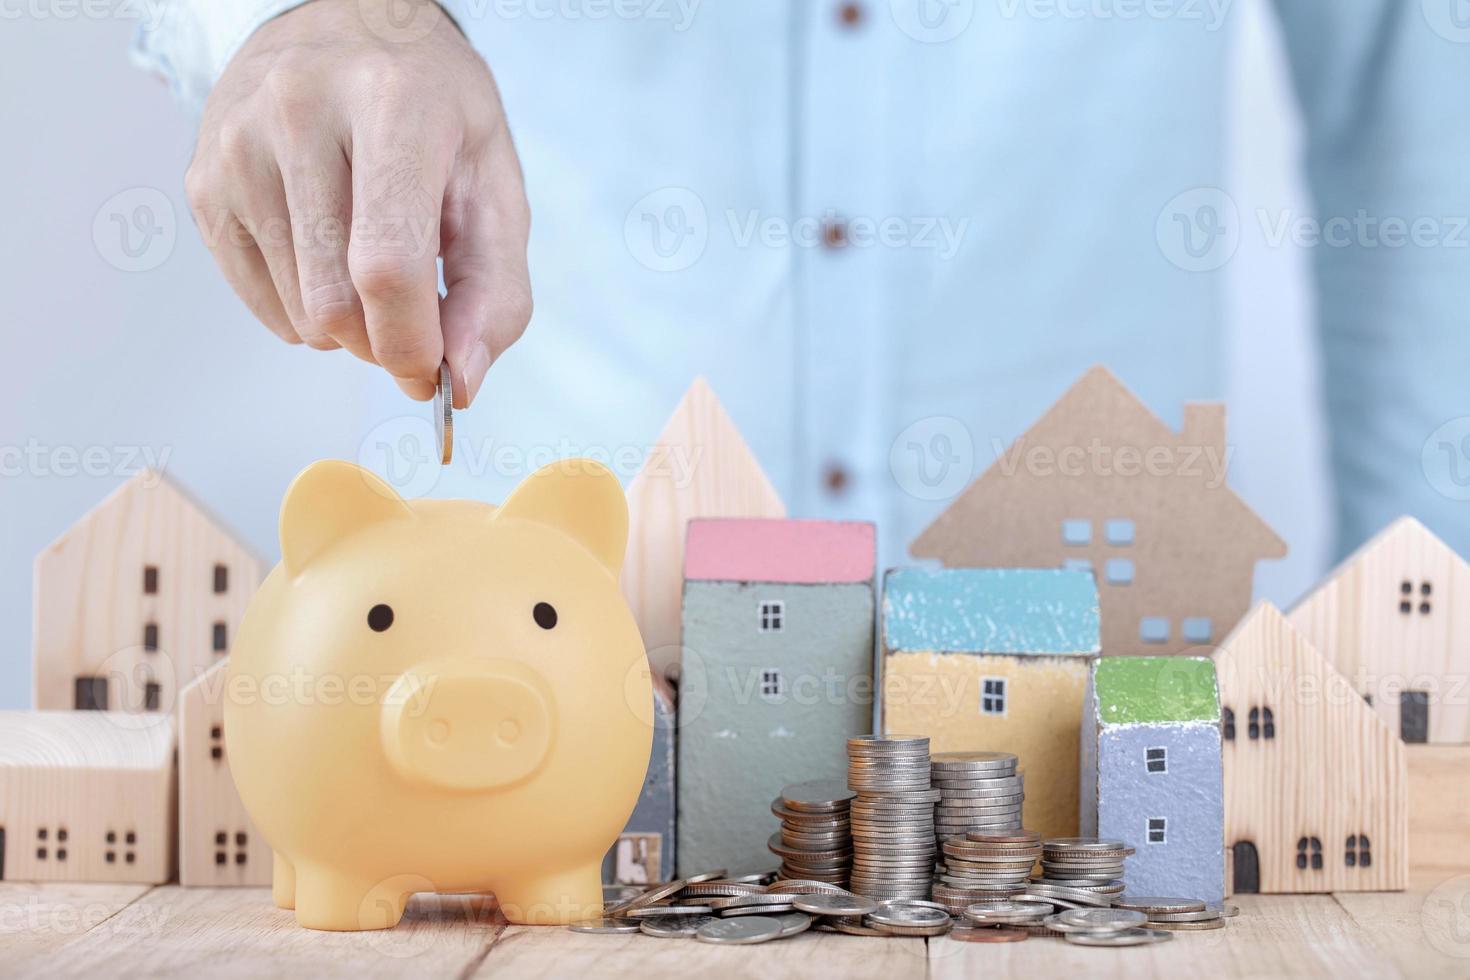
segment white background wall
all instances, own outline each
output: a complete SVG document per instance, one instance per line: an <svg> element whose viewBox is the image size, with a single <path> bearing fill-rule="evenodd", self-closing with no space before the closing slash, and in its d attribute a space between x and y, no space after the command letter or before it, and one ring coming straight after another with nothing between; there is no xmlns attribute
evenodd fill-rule
<svg viewBox="0 0 1470 980"><path fill-rule="evenodd" d="M336 370L323 370L320 356L285 347L252 321L218 274L189 221L180 183L192 144L192 126L176 111L162 83L130 67L126 57L131 21L24 18L1 21L0 180L5 202L0 238L0 454L0 576L0 709L29 706L32 556L121 481L113 472L142 451L166 455L165 466L272 561L279 491L302 465L325 456L357 456L365 431L396 414L418 413L381 373L338 352ZM1314 353L1308 331L1303 255L1268 247L1247 234L1230 268L1235 281L1230 376L1231 443L1252 447L1232 475L1239 490L1291 541L1291 558L1262 567L1257 590L1281 603L1292 600L1318 575L1326 552L1328 515ZM1295 138L1274 31L1264 0L1250 0L1236 74L1232 194L1245 214L1258 207L1303 209L1303 193L1293 174ZM158 225L177 234L166 262L146 275L122 272L103 258L120 254L108 203L119 192L129 205L151 200L140 188L165 188ZM488 438L515 410L493 391L462 422L471 438ZM76 455L90 450L97 475L76 474ZM515 351L495 371L515 371ZM94 219L102 211L100 245L94 242ZM28 455L16 474L14 449Z"/></svg>

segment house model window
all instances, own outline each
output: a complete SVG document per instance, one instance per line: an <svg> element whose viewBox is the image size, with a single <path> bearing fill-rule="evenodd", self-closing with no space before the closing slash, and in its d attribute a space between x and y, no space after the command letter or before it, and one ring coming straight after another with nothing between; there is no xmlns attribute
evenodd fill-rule
<svg viewBox="0 0 1470 980"><path fill-rule="evenodd" d="M216 564L213 568L213 574L212 589L215 594L225 594L228 590L229 570L227 566L223 564Z"/></svg>
<svg viewBox="0 0 1470 980"><path fill-rule="evenodd" d="M1168 642L1170 632L1169 619L1161 617L1142 617L1140 621L1139 630L1140 640L1145 643L1153 643L1160 644Z"/></svg>
<svg viewBox="0 0 1470 980"><path fill-rule="evenodd" d="M1314 836L1300 838L1297 843L1296 866L1298 870L1323 870L1322 844L1320 839Z"/></svg>
<svg viewBox="0 0 1470 980"><path fill-rule="evenodd" d="M982 680L981 702L980 709L982 714L999 715L1006 715L1006 678L987 677Z"/></svg>
<svg viewBox="0 0 1470 980"><path fill-rule="evenodd" d="M1345 865L1350 868L1355 867L1367 868L1372 866L1372 862L1369 838L1365 835L1352 835L1347 838L1345 853Z"/></svg>
<svg viewBox="0 0 1470 980"><path fill-rule="evenodd" d="M157 566L149 565L145 565L143 576L143 590L145 594L157 594L158 590L158 570Z"/></svg>
<svg viewBox="0 0 1470 980"><path fill-rule="evenodd" d="M1167 749L1163 747L1146 748L1146 772L1151 773L1167 773Z"/></svg>
<svg viewBox="0 0 1470 980"><path fill-rule="evenodd" d="M1400 594L1399 609L1402 614L1409 615L1415 611L1415 584L1409 580L1402 580L1400 587ZM1421 581L1418 586L1419 601L1417 606L1419 614L1426 615L1431 614L1432 606L1430 600L1433 590L1431 583L1427 581Z"/></svg>
<svg viewBox="0 0 1470 980"><path fill-rule="evenodd" d="M1275 738L1274 715L1272 710L1268 707L1252 707L1250 711L1248 729L1249 738L1253 740L1260 738L1271 740Z"/></svg>
<svg viewBox="0 0 1470 980"><path fill-rule="evenodd" d="M1135 529L1134 522L1129 519L1111 519L1106 522L1105 529L1105 537L1108 544L1115 546L1130 546L1134 544L1135 538Z"/></svg>
<svg viewBox="0 0 1470 980"><path fill-rule="evenodd" d="M1166 834L1167 822L1165 817L1148 817L1146 839L1149 844L1166 844Z"/></svg>
<svg viewBox="0 0 1470 980"><path fill-rule="evenodd" d="M782 680L779 670L773 669L767 669L762 671L761 680L761 693L763 697L772 698L779 696L782 692Z"/></svg>
<svg viewBox="0 0 1470 980"><path fill-rule="evenodd" d="M1222 707L1222 736L1225 741L1233 741L1236 735L1235 716L1233 710L1229 707Z"/></svg>
<svg viewBox="0 0 1470 980"><path fill-rule="evenodd" d="M1062 522L1062 537L1064 544L1071 546L1081 546L1090 544L1092 539L1092 528L1091 521L1084 519L1067 519Z"/></svg>
<svg viewBox="0 0 1470 980"><path fill-rule="evenodd" d="M1184 639L1189 642L1199 644L1211 642L1213 634L1212 620L1207 617L1186 617L1181 624L1181 632Z"/></svg>
<svg viewBox="0 0 1470 980"><path fill-rule="evenodd" d="M758 628L760 632L778 632L784 630L784 601L778 600L764 600L759 603L758 616Z"/></svg>
<svg viewBox="0 0 1470 980"><path fill-rule="evenodd" d="M1134 582L1134 562L1129 559L1108 559L1106 563L1106 582L1111 585L1128 585Z"/></svg>

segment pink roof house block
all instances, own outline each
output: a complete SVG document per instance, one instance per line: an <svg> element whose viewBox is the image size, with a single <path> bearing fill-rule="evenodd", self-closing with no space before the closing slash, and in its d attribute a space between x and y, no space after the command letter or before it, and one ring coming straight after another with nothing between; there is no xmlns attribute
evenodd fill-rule
<svg viewBox="0 0 1470 980"><path fill-rule="evenodd" d="M688 524L684 575L687 580L818 584L867 582L873 580L875 567L875 527L872 523L785 519L695 519Z"/></svg>

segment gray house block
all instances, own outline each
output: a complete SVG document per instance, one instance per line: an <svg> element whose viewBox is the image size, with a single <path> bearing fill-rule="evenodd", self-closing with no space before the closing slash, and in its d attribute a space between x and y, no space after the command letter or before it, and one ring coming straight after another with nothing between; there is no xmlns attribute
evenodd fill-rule
<svg viewBox="0 0 1470 980"><path fill-rule="evenodd" d="M847 737L870 732L873 686L875 538L873 524L774 519L691 520L687 535L678 720L678 874L723 868L733 872L773 868L779 861L765 846L779 824L768 807L786 784L816 778L844 778Z"/></svg>
<svg viewBox="0 0 1470 980"><path fill-rule="evenodd" d="M675 746L676 730L673 693L656 673L654 679L654 734L649 767L642 792L626 827L604 860L603 881L610 883L638 885L673 879L676 848Z"/></svg>

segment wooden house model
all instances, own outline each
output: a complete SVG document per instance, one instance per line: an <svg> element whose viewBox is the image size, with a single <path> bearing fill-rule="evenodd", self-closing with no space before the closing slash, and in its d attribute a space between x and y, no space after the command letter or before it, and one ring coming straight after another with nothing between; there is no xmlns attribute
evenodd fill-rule
<svg viewBox="0 0 1470 980"><path fill-rule="evenodd" d="M34 571L34 706L41 709L88 709L171 712L180 689L226 655L232 637L263 574L263 562L177 485L161 473L146 471L130 479L38 555Z"/></svg>
<svg viewBox="0 0 1470 980"><path fill-rule="evenodd" d="M1405 889L1408 877L1408 799L1406 751L1403 742L1313 645L1273 604L1261 603L1235 628L1215 656L1220 691L1225 789L1225 840L1230 849L1233 892L1312 893Z"/></svg>
<svg viewBox="0 0 1470 980"><path fill-rule="evenodd" d="M647 775L633 814L604 860L603 880L608 883L640 885L672 880L675 874L676 816L675 784L674 780L676 733L673 692L669 684L659 674L653 673L654 698L650 722L653 727L653 741Z"/></svg>
<svg viewBox="0 0 1470 980"><path fill-rule="evenodd" d="M272 882L273 852L251 821L233 783L223 737L223 713L227 663L222 661L212 667L182 691L177 710L179 803L179 881L184 887L267 886Z"/></svg>
<svg viewBox="0 0 1470 980"><path fill-rule="evenodd" d="M994 750L1015 753L1025 779L1024 826L1048 837L1076 835L1079 809L1079 721L1092 662L1101 648L1098 591L1090 572L1053 569L890 569L883 587L882 731L930 736L931 752Z"/></svg>
<svg viewBox="0 0 1470 980"><path fill-rule="evenodd" d="M1133 894L1187 896L1210 902L1222 902L1225 896L1224 828L1220 712L1214 663L1203 657L1119 657L1099 659L1093 669L1082 719L1080 828L1083 835L1125 840L1137 850L1127 862L1126 885Z"/></svg>
<svg viewBox="0 0 1470 980"><path fill-rule="evenodd" d="M630 523L629 538L621 578L623 590L632 609L655 670L663 674L678 661L686 527L692 519L721 517L778 518L786 516L785 506L727 413L703 377L695 379L651 448L643 467L627 487Z"/></svg>
<svg viewBox="0 0 1470 980"><path fill-rule="evenodd" d="M174 720L162 715L145 718L117 712L0 711L0 880L37 881L161 883L169 881L174 871L175 839Z"/></svg>
<svg viewBox="0 0 1470 980"><path fill-rule="evenodd" d="M684 649L678 702L678 866L681 874L716 868L751 871L771 865L766 843L774 824L769 809L771 797L786 783L822 777L841 778L846 768L846 738L871 731L876 530L871 523L780 519L698 519L689 523L685 562L682 645Z"/></svg>
<svg viewBox="0 0 1470 980"><path fill-rule="evenodd" d="M934 558L951 567L1061 567L1093 570L1101 593L1104 655L1171 654L1218 642L1249 608L1256 561L1285 555L1285 544L1226 484L1225 410L1222 404L1186 404L1182 432L1174 432L1104 367L1092 368L952 503L909 547L915 558Z"/></svg>

